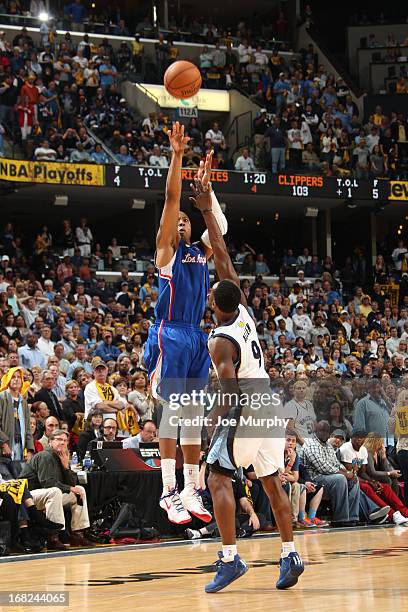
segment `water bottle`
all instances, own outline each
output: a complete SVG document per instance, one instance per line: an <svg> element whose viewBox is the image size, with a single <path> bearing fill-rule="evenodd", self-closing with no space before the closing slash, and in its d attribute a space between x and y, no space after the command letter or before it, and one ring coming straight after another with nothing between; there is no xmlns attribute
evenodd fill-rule
<svg viewBox="0 0 408 612"><path fill-rule="evenodd" d="M77 454L75 451L72 455L71 461L70 462L70 466L71 470L76 471L78 467L78 463L79 463Z"/></svg>
<svg viewBox="0 0 408 612"><path fill-rule="evenodd" d="M87 451L83 460L82 465L84 471L88 471L92 465L92 460L89 451Z"/></svg>

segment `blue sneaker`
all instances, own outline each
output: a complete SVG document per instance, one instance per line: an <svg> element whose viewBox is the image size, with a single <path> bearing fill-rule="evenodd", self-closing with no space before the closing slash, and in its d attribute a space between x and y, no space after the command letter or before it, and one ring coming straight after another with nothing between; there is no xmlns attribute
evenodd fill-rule
<svg viewBox="0 0 408 612"><path fill-rule="evenodd" d="M291 552L287 557L281 558L280 563L280 575L278 580L276 584L276 588L281 589L286 589L291 587L295 585L298 581L299 576L304 572L304 565L302 560L297 552Z"/></svg>
<svg viewBox="0 0 408 612"><path fill-rule="evenodd" d="M222 552L218 552L219 560L216 564L217 572L212 582L211 582L205 586L205 593L214 593L221 590L245 574L249 569L246 563L240 558L238 554L234 556L234 561L230 562L222 562Z"/></svg>

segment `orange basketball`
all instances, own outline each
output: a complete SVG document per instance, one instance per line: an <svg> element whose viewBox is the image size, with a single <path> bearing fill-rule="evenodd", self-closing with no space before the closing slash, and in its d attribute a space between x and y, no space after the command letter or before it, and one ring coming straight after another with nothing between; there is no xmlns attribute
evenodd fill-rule
<svg viewBox="0 0 408 612"><path fill-rule="evenodd" d="M164 75L164 85L168 93L172 96L179 99L186 99L196 95L200 88L202 83L202 79L200 71L195 65L187 61L181 60L175 62L169 66Z"/></svg>

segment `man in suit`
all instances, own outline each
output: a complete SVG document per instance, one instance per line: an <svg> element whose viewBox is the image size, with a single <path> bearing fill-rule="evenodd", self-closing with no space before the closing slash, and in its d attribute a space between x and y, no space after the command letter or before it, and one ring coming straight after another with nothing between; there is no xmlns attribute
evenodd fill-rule
<svg viewBox="0 0 408 612"><path fill-rule="evenodd" d="M46 403L49 409L51 416L54 416L60 421L64 420L64 416L62 408L60 403L56 395L52 390L55 380L53 373L49 370L45 370L42 374L41 380L42 388L35 394L34 398L34 402L40 401Z"/></svg>

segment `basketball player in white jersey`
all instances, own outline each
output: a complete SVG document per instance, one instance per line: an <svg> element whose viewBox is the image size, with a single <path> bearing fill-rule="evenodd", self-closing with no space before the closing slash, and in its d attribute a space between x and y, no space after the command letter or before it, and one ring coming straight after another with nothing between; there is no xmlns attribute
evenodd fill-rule
<svg viewBox="0 0 408 612"><path fill-rule="evenodd" d="M211 335L208 343L210 355L226 399L214 410L213 419L220 417L229 420L226 425L218 425L213 437L207 459L211 472L208 482L213 501L215 515L222 541L222 547L215 577L205 588L206 593L214 593L223 589L248 571L248 567L237 553L235 526L235 505L231 478L237 468L252 465L269 498L282 539L282 550L280 564L280 575L276 585L281 590L295 585L304 569L303 563L294 547L290 502L281 485L278 469L284 467L284 455L285 433L284 427L276 425L275 431L265 429L263 425L246 426L241 424L251 416L256 420L265 417L272 420L274 416L279 418L281 404L272 395L254 322L246 308L246 299L239 287L239 280L227 251L226 246L211 209L211 200L198 181L192 186L195 206L201 210L207 227L213 250L215 266L220 281L212 290L210 300L218 325ZM252 406L233 405L237 395L254 398L256 393L271 397L258 412Z"/></svg>

